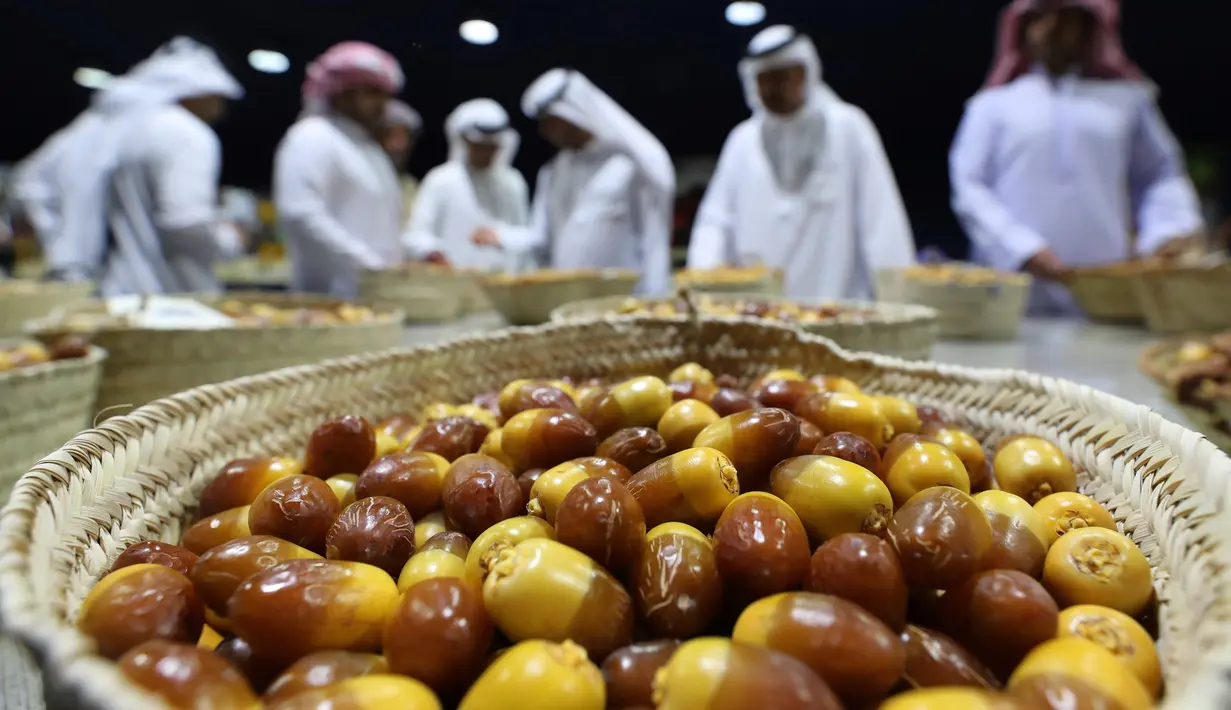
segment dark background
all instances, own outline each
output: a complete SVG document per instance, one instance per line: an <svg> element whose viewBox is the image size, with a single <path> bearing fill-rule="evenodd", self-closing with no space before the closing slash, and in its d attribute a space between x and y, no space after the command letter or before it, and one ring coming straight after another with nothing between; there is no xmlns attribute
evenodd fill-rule
<svg viewBox="0 0 1231 710"><path fill-rule="evenodd" d="M560 64L581 69L654 132L677 159L717 153L729 129L747 115L734 69L743 45L760 27L733 27L724 21L725 2L709 0L499 0L485 6L464 0L187 0L179 2L56 0L1 0L0 91L5 106L0 132L0 161L16 162L85 106L89 92L70 81L74 67L92 65L119 74L176 33L189 34L214 46L249 92L219 129L224 147L224 183L267 189L275 144L299 111L299 88L305 64L335 41L361 38L379 45L399 57L409 79L403 96L423 114L428 130L414 157L411 170L419 175L445 159L442 119L461 101L484 95L497 99L513 114L525 139L517 164L530 178L550 153L518 110L521 92L540 72ZM864 108L876 122L896 171L920 243L961 251L963 242L948 209L946 153L965 100L979 87L990 62L1000 0L762 0L768 10L767 23L794 23L812 35L821 53L826 80L846 99ZM1161 105L1179 139L1188 146L1231 146L1231 49L1226 41L1231 4L1221 0L1127 0L1123 5L1125 43L1130 54L1162 88ZM499 25L501 40L483 48L460 40L456 29L468 13L477 13ZM275 49L291 57L291 71L281 75L263 75L247 67L246 54L256 48Z"/></svg>

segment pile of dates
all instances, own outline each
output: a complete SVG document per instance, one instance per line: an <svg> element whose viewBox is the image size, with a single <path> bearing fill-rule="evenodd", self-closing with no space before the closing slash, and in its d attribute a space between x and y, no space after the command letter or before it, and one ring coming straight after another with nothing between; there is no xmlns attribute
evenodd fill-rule
<svg viewBox="0 0 1231 710"><path fill-rule="evenodd" d="M851 380L780 369L747 386L690 362L663 379L646 375L616 382L517 381L463 405L443 403L374 423L355 415L321 422L299 458L274 456L229 462L201 491L197 520L175 544L143 541L127 548L81 604L78 626L128 678L175 707L385 710L435 709L886 710L1073 709L1144 710L1161 695L1162 678L1151 627L1154 597L1148 560L1099 503L1078 492L1078 471L1054 442L1020 433L985 445L934 408L865 393Z"/></svg>

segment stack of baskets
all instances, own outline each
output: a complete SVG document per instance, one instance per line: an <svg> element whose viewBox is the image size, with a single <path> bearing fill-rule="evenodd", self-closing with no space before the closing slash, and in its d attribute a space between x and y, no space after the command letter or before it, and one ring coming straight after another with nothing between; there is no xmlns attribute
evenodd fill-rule
<svg viewBox="0 0 1231 710"><path fill-rule="evenodd" d="M99 318L106 311L102 302L91 302L29 325L29 334L45 341L86 328L91 341L108 352L96 405L101 410L130 408L191 387L324 359L365 353L393 347L402 342L401 312L380 312L374 320L350 323L195 329L155 329L113 324ZM326 298L265 293L229 294L224 298L288 308L334 308L340 302ZM199 300L217 302L221 296L202 296Z"/></svg>
<svg viewBox="0 0 1231 710"><path fill-rule="evenodd" d="M606 269L591 271L539 271L517 276L505 275L490 276L482 280L482 287L493 308L511 325L537 325L548 321L555 309L566 304L587 299L631 295L640 277L635 271L618 269Z"/></svg>
<svg viewBox="0 0 1231 710"><path fill-rule="evenodd" d="M929 359L938 336L937 311L926 306L888 303L841 302L826 305L845 311L831 318L813 321L789 322L794 326L811 333L829 338L842 347L852 350L874 352L906 359ZM720 294L688 294L690 307L711 318L717 314L708 312L711 307L720 314L743 303L763 304L771 314L780 306L808 308L810 304L770 298L757 294ZM552 322L566 322L618 315L630 305L628 297L611 297L574 302L552 311ZM657 314L663 306L673 310L676 303L661 299L635 302L638 307Z"/></svg>
<svg viewBox="0 0 1231 710"><path fill-rule="evenodd" d="M92 645L72 624L85 595L125 546L139 540L175 540L193 517L196 498L225 461L259 452L297 454L322 417L350 412L371 418L418 409L432 401L463 401L518 377L612 377L665 372L689 360L747 381L773 367L846 376L870 391L900 396L935 406L989 443L1007 434L1032 433L1054 440L1079 467L1081 488L1112 512L1118 526L1149 557L1160 602L1160 650L1166 678L1168 710L1213 710L1228 707L1231 664L1231 461L1201 436L1162 419L1148 409L1075 384L1021 372L975 370L848 354L822 338L759 321L696 321L681 319L614 319L517 330L284 371L202 388L151 405L86 433L40 463L21 481L0 521L0 598L4 625L35 650L54 694L65 707L126 710L162 706L127 681L115 665L92 653Z"/></svg>
<svg viewBox="0 0 1231 710"><path fill-rule="evenodd" d="M59 308L88 299L94 291L94 285L88 282L68 283L41 282L22 280L0 281L0 337L16 336L22 334L24 323L29 320L44 317Z"/></svg>
<svg viewBox="0 0 1231 710"><path fill-rule="evenodd" d="M880 270L875 275L877 298L884 302L917 304L934 309L939 315L939 333L942 338L978 340L1010 340L1016 337L1028 305L1031 277L1021 274L997 272L981 268L947 264L938 266L920 266L903 269Z"/></svg>

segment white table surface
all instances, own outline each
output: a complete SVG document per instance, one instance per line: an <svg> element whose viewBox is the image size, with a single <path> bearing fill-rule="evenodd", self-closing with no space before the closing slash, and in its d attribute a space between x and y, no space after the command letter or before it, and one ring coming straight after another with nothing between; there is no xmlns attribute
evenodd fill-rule
<svg viewBox="0 0 1231 710"><path fill-rule="evenodd" d="M938 343L933 354L936 361L975 367L1024 369L1081 383L1151 407L1173 421L1183 422L1179 413L1166 402L1154 384L1138 371L1136 364L1141 350L1156 339L1140 329L1097 325L1078 321L1056 320L1030 320L1025 323L1018 340L1005 343L989 343L950 341ZM0 636L0 708L7 710L43 710L42 693L37 671L27 651L10 638ZM406 345L430 343L473 332L501 327L501 319L491 314L482 314L444 325L418 325L407 328Z"/></svg>

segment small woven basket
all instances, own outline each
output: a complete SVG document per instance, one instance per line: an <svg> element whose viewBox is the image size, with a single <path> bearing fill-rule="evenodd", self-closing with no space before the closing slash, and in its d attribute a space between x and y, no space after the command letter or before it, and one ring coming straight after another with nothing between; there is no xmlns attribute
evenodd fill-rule
<svg viewBox="0 0 1231 710"><path fill-rule="evenodd" d="M0 337L8 337L21 335L26 321L46 316L60 308L89 299L95 289L91 282L61 283L12 280L0 282Z"/></svg>
<svg viewBox="0 0 1231 710"><path fill-rule="evenodd" d="M1136 282L1137 296L1142 306L1147 328L1158 333L1212 332L1231 329L1231 263L1211 267L1179 267L1142 273Z"/></svg>
<svg viewBox="0 0 1231 710"><path fill-rule="evenodd" d="M163 706L126 680L115 665L92 653L92 643L73 627L83 597L127 545L140 540L176 540L193 517L197 497L226 460L260 453L299 455L311 431L326 417L350 412L374 419L439 401L463 401L521 377L619 377L649 373L662 375L689 360L748 382L773 366L846 376L872 392L896 395L937 407L989 444L1008 434L1032 433L1056 442L1079 468L1081 489L1104 505L1150 560L1159 601L1160 652L1168 689L1165 710L1222 710L1231 697L1231 460L1203 437L1134 404L1084 386L1019 371L979 370L849 354L821 337L751 319L724 322L682 318L617 318L503 331L440 345L400 349L202 387L155 403L86 432L40 462L18 485L0 520L0 612L4 625L35 651L57 705L88 710L138 710Z"/></svg>
<svg viewBox="0 0 1231 710"><path fill-rule="evenodd" d="M934 309L938 315L938 329L940 338L976 340L1012 340L1017 336L1028 305L1032 279L1027 275L1006 273L998 275L996 280L985 283L950 282L934 281L913 277L908 269L888 269L879 271L874 275L878 300L894 303L916 304Z"/></svg>
<svg viewBox="0 0 1231 710"><path fill-rule="evenodd" d="M396 311L380 313L374 321L354 323L196 329L153 329L125 326L103 326L89 333L90 341L108 352L97 400L98 411L113 414L201 384L216 382L323 359L373 352L396 346L402 342L402 314ZM313 296L263 293L200 297L202 301L239 300L285 307L333 307L340 303L335 299ZM73 331L64 325L64 318L104 307L94 301L89 308L69 309L54 318L29 323L28 334L47 342Z"/></svg>
<svg viewBox="0 0 1231 710"><path fill-rule="evenodd" d="M220 263L214 267L214 276L221 283L232 289L246 290L250 289L273 290L284 290L289 288L291 281L291 271L290 262L284 258L270 259L255 257L247 257Z"/></svg>
<svg viewBox="0 0 1231 710"><path fill-rule="evenodd" d="M884 354L907 359L929 359L938 336L936 311L928 307L891 303L839 302L831 305L847 308L857 312L818 322L783 322L783 324L826 337L846 349ZM628 300L627 296L585 300L561 306L552 312L552 321L558 323L589 319L618 313ZM716 303L731 303L743 301L801 303L768 298L760 294L702 294L701 299Z"/></svg>
<svg viewBox="0 0 1231 710"><path fill-rule="evenodd" d="M57 448L91 424L94 415L96 399L106 353L98 347L92 347L86 357L60 360L15 369L0 374L0 504L7 500L9 493L17 478L41 458Z"/></svg>
<svg viewBox="0 0 1231 710"><path fill-rule="evenodd" d="M474 288L473 277L459 273L422 269L405 269L401 270L375 270L362 272L359 281L359 299L381 309L403 311L407 322L418 323L439 323L457 319L463 312L466 298Z"/></svg>
<svg viewBox="0 0 1231 710"><path fill-rule="evenodd" d="M492 306L508 323L515 325L536 325L549 321L553 310L567 303L605 296L627 296L633 294L640 275L627 270L610 269L597 272L589 272L552 278L492 276L482 280L482 287Z"/></svg>
<svg viewBox="0 0 1231 710"><path fill-rule="evenodd" d="M739 278L733 275L724 275L714 274L711 278L703 271L681 271L675 275L675 286L702 293L727 294L758 294L770 296L781 296L784 291L784 272L775 270L754 270L761 273L752 273L746 278Z"/></svg>
<svg viewBox="0 0 1231 710"><path fill-rule="evenodd" d="M1091 320L1115 323L1133 324L1142 322L1146 316L1139 293L1138 282L1141 275L1155 267L1146 262L1126 262L1110 266L1075 269L1067 277L1065 283L1080 308Z"/></svg>

